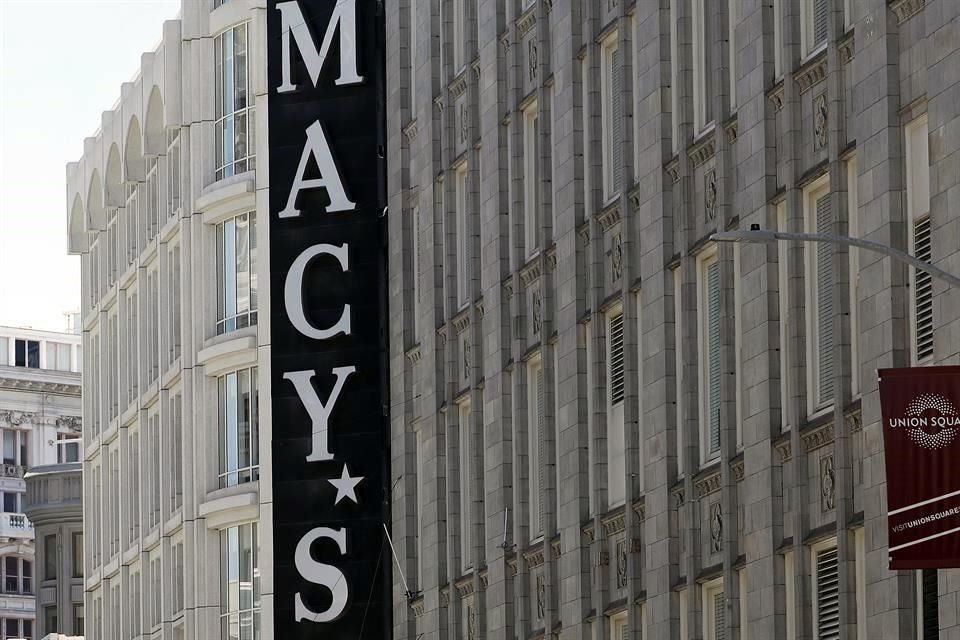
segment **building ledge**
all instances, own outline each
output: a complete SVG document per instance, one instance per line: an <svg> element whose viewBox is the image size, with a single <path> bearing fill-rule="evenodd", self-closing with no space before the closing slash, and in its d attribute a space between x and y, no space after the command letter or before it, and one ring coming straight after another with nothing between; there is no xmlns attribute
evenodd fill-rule
<svg viewBox="0 0 960 640"><path fill-rule="evenodd" d="M256 195L255 184L253 175L241 174L237 179L224 184L224 181L217 182L204 190L202 195L198 197L195 204L196 210L202 214L204 224L216 224L236 215L256 209Z"/></svg>
<svg viewBox="0 0 960 640"><path fill-rule="evenodd" d="M221 375L234 370L248 366L254 366L257 362L257 343L255 334L230 339L214 344L203 349L197 354L197 364L204 366L206 375L212 377Z"/></svg>
<svg viewBox="0 0 960 640"><path fill-rule="evenodd" d="M221 529L228 526L259 519L259 486L258 482L253 482L207 493L207 499L199 505L199 516L206 519L207 529Z"/></svg>

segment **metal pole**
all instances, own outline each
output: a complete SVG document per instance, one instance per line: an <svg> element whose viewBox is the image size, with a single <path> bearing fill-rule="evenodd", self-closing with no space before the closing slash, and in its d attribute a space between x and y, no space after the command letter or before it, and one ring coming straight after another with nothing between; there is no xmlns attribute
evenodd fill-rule
<svg viewBox="0 0 960 640"><path fill-rule="evenodd" d="M960 278L942 270L931 264L890 246L867 240L845 236L826 234L784 232L764 230L734 230L736 231L718 232L711 235L711 239L718 242L770 242L794 240L804 242L821 242L858 247L886 255L896 260L910 265L948 283L953 287L960 288Z"/></svg>

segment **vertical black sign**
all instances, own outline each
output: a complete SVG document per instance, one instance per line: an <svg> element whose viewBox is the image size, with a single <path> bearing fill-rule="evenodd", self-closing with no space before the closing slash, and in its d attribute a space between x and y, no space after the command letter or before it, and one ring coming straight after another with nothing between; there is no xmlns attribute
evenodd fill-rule
<svg viewBox="0 0 960 640"><path fill-rule="evenodd" d="M389 457L384 404L385 255L381 217L385 202L382 17L378 0L268 0L269 165L274 569L274 637L284 640L319 638L362 640L385 637L390 628L390 552L384 534Z"/></svg>

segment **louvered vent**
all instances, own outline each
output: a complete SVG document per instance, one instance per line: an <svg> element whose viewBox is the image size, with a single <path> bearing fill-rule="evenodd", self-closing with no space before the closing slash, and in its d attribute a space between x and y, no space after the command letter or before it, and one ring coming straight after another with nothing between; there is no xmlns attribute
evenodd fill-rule
<svg viewBox="0 0 960 640"><path fill-rule="evenodd" d="M839 589L838 556L836 547L817 552L816 561L817 570L816 577L817 636L818 640L836 640L840 638L839 607Z"/></svg>
<svg viewBox="0 0 960 640"><path fill-rule="evenodd" d="M828 0L813 0L813 23L814 47L817 47L826 41L828 37Z"/></svg>
<svg viewBox="0 0 960 640"><path fill-rule="evenodd" d="M714 621L714 640L726 640L726 635L725 612L724 593L725 592L721 591L713 595Z"/></svg>
<svg viewBox="0 0 960 640"><path fill-rule="evenodd" d="M721 372L720 347L721 340L720 329L720 289L719 262L715 261L707 267L706 282L707 325L706 330L706 351L708 374L708 419L710 427L710 453L714 453L720 450L720 395Z"/></svg>
<svg viewBox="0 0 960 640"><path fill-rule="evenodd" d="M624 359L624 349L623 316L621 312L609 318L609 374L610 396L611 405L615 405L623 401L625 392Z"/></svg>
<svg viewBox="0 0 960 640"><path fill-rule="evenodd" d="M816 287L817 323L818 389L819 405L827 404L833 401L834 351L834 311L832 289L834 283L832 267L833 247L830 243L816 243ZM832 217L830 195L828 194L816 199L816 223L817 233L828 234L832 231Z"/></svg>
<svg viewBox="0 0 960 640"><path fill-rule="evenodd" d="M914 312L915 316L915 351L917 360L920 361L933 356L933 307L932 278L930 274L924 271L915 270ZM931 244L930 218L926 217L914 223L914 256L926 262L930 262L932 257Z"/></svg>

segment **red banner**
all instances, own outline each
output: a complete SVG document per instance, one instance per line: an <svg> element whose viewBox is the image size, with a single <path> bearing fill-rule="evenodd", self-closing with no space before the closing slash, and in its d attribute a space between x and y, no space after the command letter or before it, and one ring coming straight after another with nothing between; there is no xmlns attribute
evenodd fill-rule
<svg viewBox="0 0 960 640"><path fill-rule="evenodd" d="M960 366L883 369L878 372L884 437L888 504L889 560L891 569L960 568Z"/></svg>

